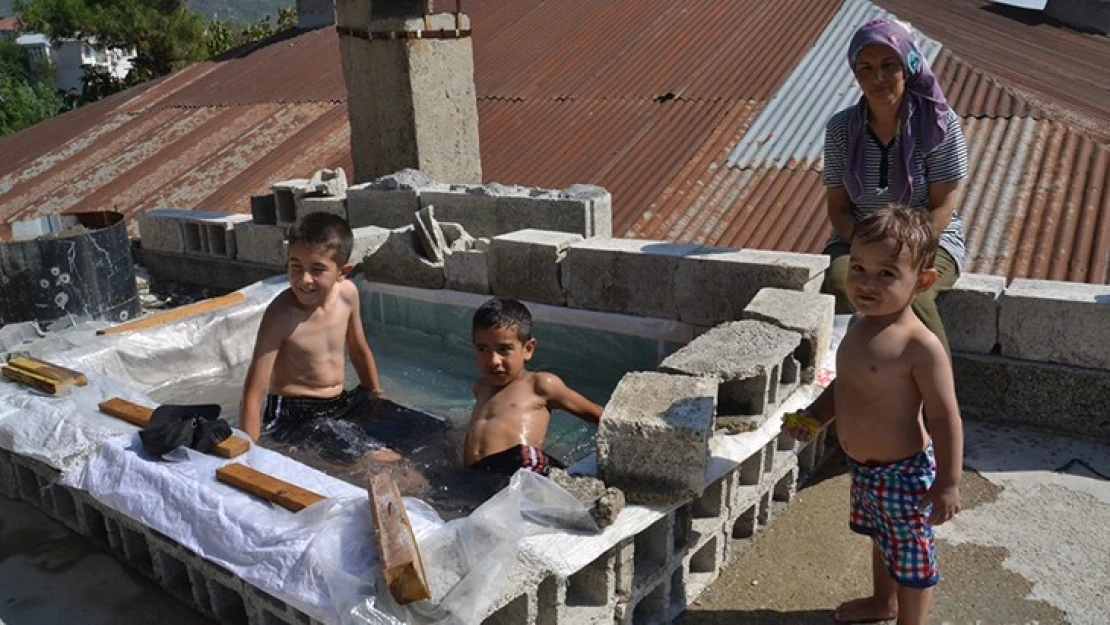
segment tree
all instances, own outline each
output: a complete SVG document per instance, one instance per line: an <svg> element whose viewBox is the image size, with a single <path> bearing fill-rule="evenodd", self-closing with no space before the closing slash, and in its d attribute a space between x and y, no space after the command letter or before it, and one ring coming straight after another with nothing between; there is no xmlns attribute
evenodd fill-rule
<svg viewBox="0 0 1110 625"><path fill-rule="evenodd" d="M188 9L185 0L16 0L15 7L24 22L31 28L45 33L55 40L69 38L92 40L104 47L134 48L137 56L133 63L134 80L141 81L167 74L206 57L205 20Z"/></svg>
<svg viewBox="0 0 1110 625"><path fill-rule="evenodd" d="M32 67L24 50L13 40L0 38L0 136L13 133L53 116L65 108L65 101L53 86L51 73L40 67Z"/></svg>

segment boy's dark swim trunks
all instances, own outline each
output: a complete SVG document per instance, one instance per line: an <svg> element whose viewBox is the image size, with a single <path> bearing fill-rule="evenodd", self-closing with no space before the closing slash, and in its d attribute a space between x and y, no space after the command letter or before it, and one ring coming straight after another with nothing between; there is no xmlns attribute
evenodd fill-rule
<svg viewBox="0 0 1110 625"><path fill-rule="evenodd" d="M565 463L553 456L547 454L537 447L521 444L488 456L474 464L471 468L475 470L512 475L519 469L523 468L543 476L547 476L551 468L566 469Z"/></svg>

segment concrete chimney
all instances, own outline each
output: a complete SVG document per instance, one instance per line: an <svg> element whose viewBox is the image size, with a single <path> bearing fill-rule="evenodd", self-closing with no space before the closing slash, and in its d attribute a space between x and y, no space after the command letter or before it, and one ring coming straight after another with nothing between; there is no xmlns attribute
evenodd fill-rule
<svg viewBox="0 0 1110 625"><path fill-rule="evenodd" d="M313 29L331 25L335 23L335 0L297 0L296 5L299 29Z"/></svg>
<svg viewBox="0 0 1110 625"><path fill-rule="evenodd" d="M337 0L336 8L344 75L347 88L355 182L364 182L407 168L417 169L439 182L481 183L481 173L472 44L468 16L460 13L430 13L430 2L420 0Z"/></svg>

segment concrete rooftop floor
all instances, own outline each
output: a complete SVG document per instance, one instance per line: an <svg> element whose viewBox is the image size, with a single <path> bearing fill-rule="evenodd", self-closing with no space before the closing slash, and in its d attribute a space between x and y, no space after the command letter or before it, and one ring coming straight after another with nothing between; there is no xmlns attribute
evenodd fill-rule
<svg viewBox="0 0 1110 625"><path fill-rule="evenodd" d="M1107 624L1110 618L1110 482L1097 474L1110 475L1110 445L975 422L967 423L966 474L962 485L964 512L939 530L939 556L943 580L936 594L932 623ZM869 590L868 541L847 531L848 481L843 457L831 460L751 547L739 556L678 622L682 625L758 625L830 623L834 606ZM28 505L0 497L0 622L9 625L43 625L59 623L154 625L198 625L210 623L157 587Z"/></svg>

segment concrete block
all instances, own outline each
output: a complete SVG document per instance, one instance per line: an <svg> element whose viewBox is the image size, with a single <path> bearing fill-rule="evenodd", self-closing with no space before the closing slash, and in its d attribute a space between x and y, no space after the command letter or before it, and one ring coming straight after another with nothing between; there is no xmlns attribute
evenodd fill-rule
<svg viewBox="0 0 1110 625"><path fill-rule="evenodd" d="M184 222L192 211L183 209L157 209L139 213L138 218L139 230L143 249L180 253L184 253L185 249L184 230Z"/></svg>
<svg viewBox="0 0 1110 625"><path fill-rule="evenodd" d="M631 620L619 620L618 622L636 625L641 624L664 623L669 620L670 603L669 599L669 578L660 582L648 593L633 604L628 606L631 611Z"/></svg>
<svg viewBox="0 0 1110 625"><path fill-rule="evenodd" d="M505 194L498 197L496 203L498 222L498 232L490 235L516 231L528 228L563 232L593 237L592 199L584 197L579 200L558 192L547 193L534 189L530 195Z"/></svg>
<svg viewBox="0 0 1110 625"><path fill-rule="evenodd" d="M801 384L813 383L817 365L822 362L829 348L835 309L835 298L831 295L773 288L765 288L760 291L744 310L742 314L744 318L766 322L801 334L801 344L796 356L801 368Z"/></svg>
<svg viewBox="0 0 1110 625"><path fill-rule="evenodd" d="M742 462L739 478L739 485L756 485L760 483L763 472L764 460L763 456L764 448L761 447L758 451L754 453Z"/></svg>
<svg viewBox="0 0 1110 625"><path fill-rule="evenodd" d="M813 292L819 290L820 280L829 263L828 256L754 250L738 250L704 247L684 255L678 265L675 281L677 288L675 297L681 320L693 324L713 326L726 321L741 319L743 310L761 289L768 287Z"/></svg>
<svg viewBox="0 0 1110 625"><path fill-rule="evenodd" d="M391 231L387 229L371 226L352 228L353 240L353 244L350 258L350 262L356 265L362 263L365 258L376 251L388 240L391 235Z"/></svg>
<svg viewBox="0 0 1110 625"><path fill-rule="evenodd" d="M347 191L347 208L348 222L352 227L373 226L388 228L399 228L412 223L413 216L420 207L419 193L413 190L381 190L370 188L370 184L351 186Z"/></svg>
<svg viewBox="0 0 1110 625"><path fill-rule="evenodd" d="M715 427L735 432L746 431L752 427L751 419L732 419L736 417L767 416L775 405L784 399L797 384L800 376L796 354L801 344L801 334L759 321L745 320L721 325L700 336L665 359L658 368L663 371L692 376L708 376L719 384L717 399L718 406Z"/></svg>
<svg viewBox="0 0 1110 625"><path fill-rule="evenodd" d="M966 354L955 352L952 358L958 397L964 417L1019 426L1024 425L1083 437L1110 440L1110 418L1106 409L1110 399L1110 371L1013 359L992 355Z"/></svg>
<svg viewBox="0 0 1110 625"><path fill-rule="evenodd" d="M278 267L286 266L288 249L287 239L289 226L283 225L268 225L249 222L235 223L236 253L236 260L256 263Z"/></svg>
<svg viewBox="0 0 1110 625"><path fill-rule="evenodd" d="M649 588L655 585L669 560L671 555L673 515L666 515L634 536L633 597L640 597L647 593Z"/></svg>
<svg viewBox="0 0 1110 625"><path fill-rule="evenodd" d="M235 588L209 579L207 587L212 607L212 611L222 623L248 625L246 606L242 596Z"/></svg>
<svg viewBox="0 0 1110 625"><path fill-rule="evenodd" d="M190 577L188 566L174 554L168 551L156 550L152 555L154 576L160 585L171 594L187 603L191 603L195 601L193 590L193 583Z"/></svg>
<svg viewBox="0 0 1110 625"><path fill-rule="evenodd" d="M604 188L596 185L580 184L574 184L560 192L560 197L575 200L585 200L590 202L589 222L586 237L612 237L612 195Z"/></svg>
<svg viewBox="0 0 1110 625"><path fill-rule="evenodd" d="M414 222L415 232L424 256L435 263L442 263L444 259L444 253L447 248L446 240L435 218L434 207L429 205L416 212Z"/></svg>
<svg viewBox="0 0 1110 625"><path fill-rule="evenodd" d="M439 225L448 247L452 251L465 251L475 249L475 240L460 224L449 222L440 222Z"/></svg>
<svg viewBox="0 0 1110 625"><path fill-rule="evenodd" d="M775 483L772 491L773 501L783 502L787 502L791 501L796 493L798 485L799 471L797 466L786 471Z"/></svg>
<svg viewBox="0 0 1110 625"><path fill-rule="evenodd" d="M446 189L440 186L421 191L419 197L419 207L435 206L437 214L442 221L458 223L474 237L493 237L508 231L503 229L500 223L498 208L498 197L490 194L486 187L479 185L453 185ZM534 227L533 223L521 227ZM519 230L520 226L511 230Z"/></svg>
<svg viewBox="0 0 1110 625"><path fill-rule="evenodd" d="M443 263L436 264L429 261L419 253L413 225L403 228L391 230L378 247L368 252L362 261L363 268L368 278L373 281L435 289L443 288L445 281Z"/></svg>
<svg viewBox="0 0 1110 625"><path fill-rule="evenodd" d="M1013 281L1000 298L999 339L1002 355L1024 360L1046 362L1110 370L1110 285L1095 285L1049 281L1020 279Z"/></svg>
<svg viewBox="0 0 1110 625"><path fill-rule="evenodd" d="M936 302L952 350L976 353L991 353L998 341L999 297L1006 287L1006 277L978 274L965 274L960 276L951 290L939 292Z"/></svg>
<svg viewBox="0 0 1110 625"><path fill-rule="evenodd" d="M759 527L760 505L760 499L757 499L752 502L738 514L732 528L732 538L737 539L749 539L754 537Z"/></svg>
<svg viewBox="0 0 1110 625"><path fill-rule="evenodd" d="M253 223L261 225L277 225L277 209L275 197L271 192L271 194L251 197L251 214Z"/></svg>
<svg viewBox="0 0 1110 625"><path fill-rule="evenodd" d="M537 610L537 597L532 594L522 594L506 604L482 621L482 625L531 625L535 623Z"/></svg>
<svg viewBox="0 0 1110 625"><path fill-rule="evenodd" d="M631 503L675 503L696 495L704 488L705 472L709 456L709 443L716 401L716 382L711 379L648 372L626 374L618 385L605 409L598 431L597 453L600 476L607 485L620 488Z"/></svg>
<svg viewBox="0 0 1110 625"><path fill-rule="evenodd" d="M567 305L571 307L672 319L680 318L675 288L681 288L678 284L678 268L683 257L700 247L696 245L627 239L587 239L570 245L562 265L562 282L567 298Z"/></svg>
<svg viewBox="0 0 1110 625"><path fill-rule="evenodd" d="M298 221L305 216L312 213L319 212L336 215L347 221L347 209L345 196L314 196L307 195L303 196L297 196L295 200L295 216Z"/></svg>
<svg viewBox="0 0 1110 625"><path fill-rule="evenodd" d="M236 258L237 244L235 233L235 226L240 223L250 223L250 217L246 215L211 211L193 210L188 216L183 218L185 253L231 259Z"/></svg>
<svg viewBox="0 0 1110 625"><path fill-rule="evenodd" d="M580 235L558 232L527 229L495 237L491 240L490 271L490 286L494 294L528 301L563 306L566 300L560 278L561 265L566 256L568 245L583 240Z"/></svg>
<svg viewBox="0 0 1110 625"><path fill-rule="evenodd" d="M275 203L275 212L277 224L290 225L296 221L296 199L298 195L302 195L307 192L308 179L292 179L290 180L277 182L271 185L271 190L273 194Z"/></svg>
<svg viewBox="0 0 1110 625"><path fill-rule="evenodd" d="M342 197L348 187L346 174L344 168L337 168L335 169L322 169L315 172L308 183L309 193L326 197Z"/></svg>
<svg viewBox="0 0 1110 625"><path fill-rule="evenodd" d="M682 593L675 594L675 580L672 578L672 605L681 602L678 606L679 611L695 601L700 594L718 577L725 563L725 553L728 536L713 534L687 556L683 565L678 571L681 575Z"/></svg>
<svg viewBox="0 0 1110 625"><path fill-rule="evenodd" d="M76 492L69 488L61 485L54 485L48 489L50 498L52 499L51 508L54 512L55 518L75 532L81 532L82 528L79 517L77 504L73 493Z"/></svg>
<svg viewBox="0 0 1110 625"><path fill-rule="evenodd" d="M626 538L615 546L611 551L615 560L615 580L616 588L615 592L618 602L628 602L632 596L634 572L634 538Z"/></svg>
<svg viewBox="0 0 1110 625"><path fill-rule="evenodd" d="M454 251L445 256L444 265L445 285L447 289L484 294L491 294L489 262L488 253L476 250L464 250L462 251Z"/></svg>

